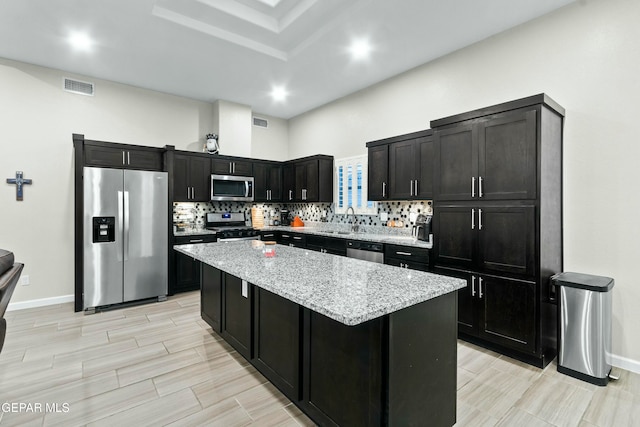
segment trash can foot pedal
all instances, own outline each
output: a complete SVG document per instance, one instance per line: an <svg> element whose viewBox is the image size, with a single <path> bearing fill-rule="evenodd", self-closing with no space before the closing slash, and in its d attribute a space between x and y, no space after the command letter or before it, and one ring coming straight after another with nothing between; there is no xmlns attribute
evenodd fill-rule
<svg viewBox="0 0 640 427"><path fill-rule="evenodd" d="M619 380L620 376L619 372L616 371L614 374L614 369L612 368L608 375L609 380L614 381L615 381Z"/></svg>

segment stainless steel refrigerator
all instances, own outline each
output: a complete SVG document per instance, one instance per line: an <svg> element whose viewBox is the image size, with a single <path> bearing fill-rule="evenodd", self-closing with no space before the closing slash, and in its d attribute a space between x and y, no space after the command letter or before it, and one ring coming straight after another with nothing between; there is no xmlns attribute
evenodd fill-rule
<svg viewBox="0 0 640 427"><path fill-rule="evenodd" d="M160 172L84 167L83 174L84 207L83 260L83 310L92 311L97 307L156 297L164 299L168 291L168 176L166 172Z"/></svg>

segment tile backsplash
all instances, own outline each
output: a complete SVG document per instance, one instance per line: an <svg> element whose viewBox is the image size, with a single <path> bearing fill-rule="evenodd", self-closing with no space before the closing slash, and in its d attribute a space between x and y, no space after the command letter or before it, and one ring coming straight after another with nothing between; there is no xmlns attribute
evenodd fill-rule
<svg viewBox="0 0 640 427"><path fill-rule="evenodd" d="M285 209L289 210L294 215L298 215L304 222L324 222L340 224L349 223L347 215L334 213L333 203L256 203L234 202L203 202L197 203L182 202L174 203L173 214L173 220L174 224L194 225L199 228L204 226L206 212L244 212L248 220L251 215L251 207L262 208L265 216L265 224L269 224L269 219L272 213L279 219L280 210ZM404 222L404 229L409 232L411 225L409 218L410 212L432 214L432 203L429 199L423 201L399 201L377 202L378 215L356 215L357 224L365 226L378 227L387 225L380 220L380 213L386 212L389 220L395 221L400 220Z"/></svg>

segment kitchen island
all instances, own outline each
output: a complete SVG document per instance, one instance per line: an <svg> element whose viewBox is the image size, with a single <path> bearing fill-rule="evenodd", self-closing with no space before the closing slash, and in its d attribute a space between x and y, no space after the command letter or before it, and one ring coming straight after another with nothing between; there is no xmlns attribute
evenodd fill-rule
<svg viewBox="0 0 640 427"><path fill-rule="evenodd" d="M176 250L202 262L202 317L230 344L319 425L420 425L449 426L455 424L456 402L457 289L466 286L463 280L278 245L274 258L264 257L258 240L176 246Z"/></svg>

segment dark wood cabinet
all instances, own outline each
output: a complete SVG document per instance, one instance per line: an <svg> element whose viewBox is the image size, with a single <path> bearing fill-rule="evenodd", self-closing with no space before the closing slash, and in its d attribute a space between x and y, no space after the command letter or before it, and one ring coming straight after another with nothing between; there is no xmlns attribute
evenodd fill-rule
<svg viewBox="0 0 640 427"><path fill-rule="evenodd" d="M541 367L546 365L555 357L557 342L557 306L549 291L550 276L562 270L562 133L564 110L546 95L541 94L430 122L434 130L436 175L434 197L434 265L438 272L465 278L468 283L467 288L459 291L459 331L462 337Z"/></svg>
<svg viewBox="0 0 640 427"><path fill-rule="evenodd" d="M389 144L383 144L385 145L373 146L368 149L368 192L367 199L371 201L383 201L389 199L389 191L388 187L389 179Z"/></svg>
<svg viewBox="0 0 640 427"><path fill-rule="evenodd" d="M203 263L201 273L202 277L201 294L201 313L202 317L216 332L221 333L222 329L222 271Z"/></svg>
<svg viewBox="0 0 640 427"><path fill-rule="evenodd" d="M243 356L249 360L252 356L252 341L253 319L252 315L253 285L237 277L223 272L224 281L223 288L223 312L222 335L229 344L233 347Z"/></svg>
<svg viewBox="0 0 640 427"><path fill-rule="evenodd" d="M346 256L347 252L347 240L325 236L311 235L306 235L306 248L312 250L319 252L332 254L335 255Z"/></svg>
<svg viewBox="0 0 640 427"><path fill-rule="evenodd" d="M247 159L230 157L226 156L226 157L215 158L211 159L211 174L225 175L253 176L253 165L251 160Z"/></svg>
<svg viewBox="0 0 640 427"><path fill-rule="evenodd" d="M292 184L287 180L293 178L293 189L292 194L294 198L290 201L303 202L333 202L333 157L320 155L292 161L292 175L288 177L286 175L291 173L291 169L285 171L284 201L289 201L288 192L292 189L287 187Z"/></svg>
<svg viewBox="0 0 640 427"><path fill-rule="evenodd" d="M535 252L535 207L531 205L513 206L501 206L481 204L461 205L440 205L434 212L434 234L438 237L433 245L437 266L451 266L467 268L482 272L511 273L519 275L529 276L534 274Z"/></svg>
<svg viewBox="0 0 640 427"><path fill-rule="evenodd" d="M305 234L282 231L282 232L278 233L277 238L277 243L294 247L302 248L306 248L306 241L307 237Z"/></svg>
<svg viewBox="0 0 640 427"><path fill-rule="evenodd" d="M174 176L173 195L174 201L187 201L191 202L198 201L209 201L211 197L210 194L210 179L211 174L210 165L210 157L196 153L192 153L176 152L174 159Z"/></svg>
<svg viewBox="0 0 640 427"><path fill-rule="evenodd" d="M434 144L431 130L427 130L367 143L369 167L368 182L369 200L395 200L430 199L433 193L434 153Z"/></svg>
<svg viewBox="0 0 640 427"><path fill-rule="evenodd" d="M255 191L254 194L254 200L258 202L277 202L282 201L282 167L280 163L262 162L254 162L253 166L254 184Z"/></svg>
<svg viewBox="0 0 640 427"><path fill-rule="evenodd" d="M390 244L384 244L384 263L388 265L398 266L398 267L422 271L430 271L430 262L429 249Z"/></svg>
<svg viewBox="0 0 640 427"><path fill-rule="evenodd" d="M536 199L537 172L536 121L537 113L536 109L522 109L492 116L435 132L436 182L436 199L443 200L518 200Z"/></svg>
<svg viewBox="0 0 640 427"><path fill-rule="evenodd" d="M283 166L283 172L282 195L282 202L290 202L294 201L295 193L295 171L293 163L285 163Z"/></svg>
<svg viewBox="0 0 640 427"><path fill-rule="evenodd" d="M201 263L193 258L172 249L173 259L175 267L169 281L169 294L172 295L177 293L191 291L200 289L201 283ZM193 244L215 242L217 237L213 234L202 235L180 236L174 238L173 244L179 245L184 244Z"/></svg>
<svg viewBox="0 0 640 427"><path fill-rule="evenodd" d="M300 306L286 299L260 288L255 288L254 315L254 365L292 401L298 401L301 397L300 383L301 342L300 338L302 321L302 310Z"/></svg>
<svg viewBox="0 0 640 427"><path fill-rule="evenodd" d="M163 167L162 154L163 150L157 148L134 146L119 144L92 142L93 143L85 142L84 147L84 164L88 166L131 169L158 171L162 171Z"/></svg>

